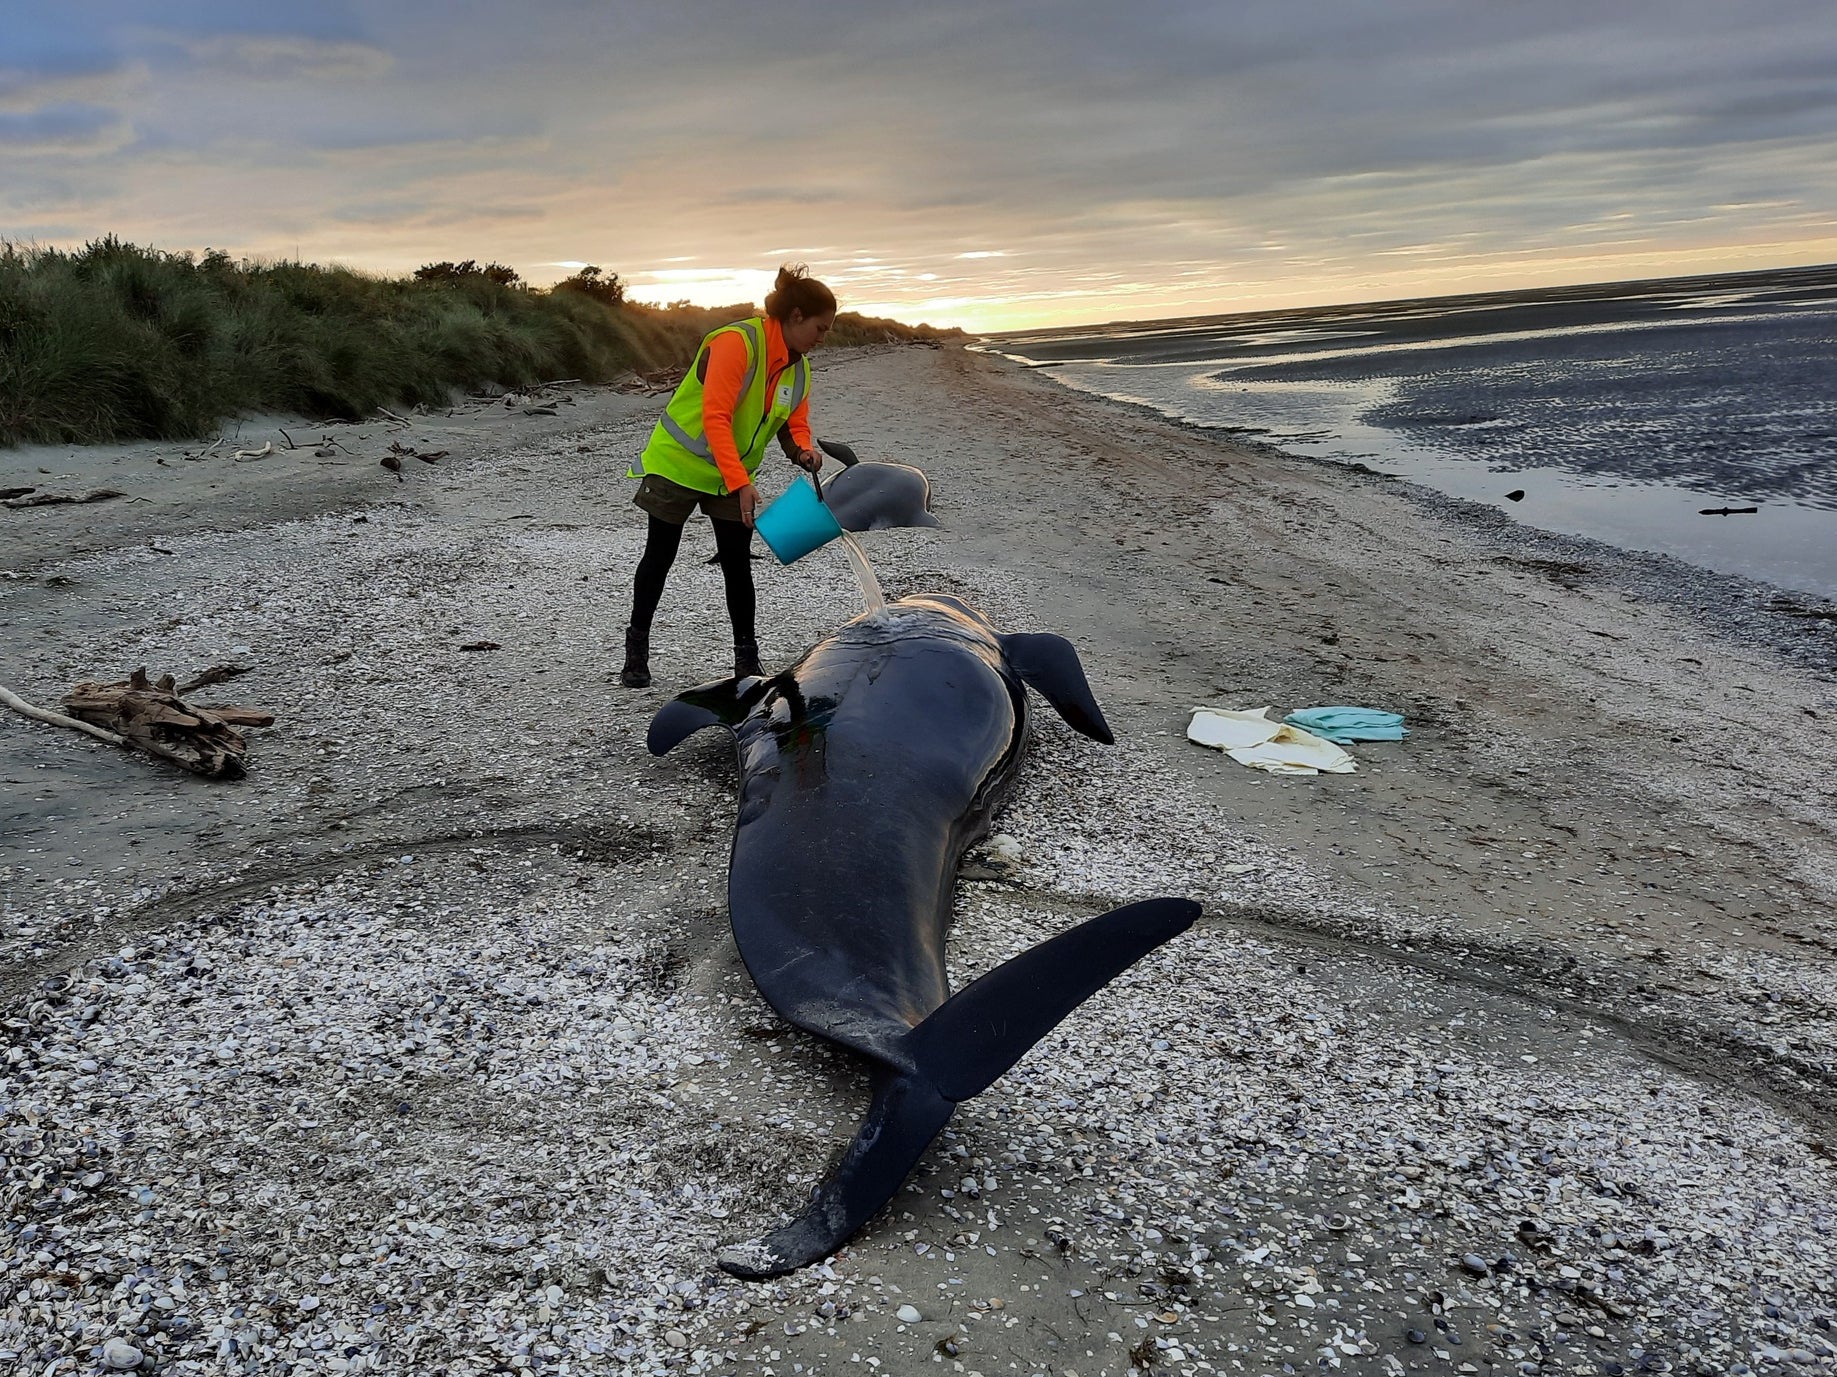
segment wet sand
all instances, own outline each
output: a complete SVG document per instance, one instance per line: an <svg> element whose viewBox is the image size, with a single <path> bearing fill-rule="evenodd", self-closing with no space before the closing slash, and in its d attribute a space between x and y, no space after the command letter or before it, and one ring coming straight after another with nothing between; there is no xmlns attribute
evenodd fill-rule
<svg viewBox="0 0 1837 1377"><path fill-rule="evenodd" d="M1015 630L1059 630L1077 644L1120 744L1099 749L1043 715L1020 793L1000 824L1022 854L1012 871L972 858L953 949L965 977L1082 915L1152 893L1198 896L1208 919L1091 1002L952 1124L893 1208L827 1267L757 1287L711 1272L713 1245L770 1227L853 1131L862 1077L771 1017L737 963L721 909L733 803L731 750L709 733L660 763L643 752L642 727L668 693L722 671L728 642L705 526L689 535L657 628L652 692L610 683L642 524L621 474L662 401L582 391L551 418L504 407L331 431L342 451L185 460L179 445L7 456L0 480L124 488L110 503L0 512L5 685L47 705L78 679L252 664L221 696L280 714L253 737L247 781L213 785L9 714L0 720L7 1179L6 1265L23 1287L0 1315L0 1350L43 1364L123 1337L174 1371L312 1370L841 1371L1077 1372L1346 1371L1822 1371L1831 1363L1837 854L1827 621L1767 614L1767 591L1515 526L1395 481L1218 441L971 352L914 348L824 355L815 407L821 434L927 471L944 529L864 537L886 592L957 591ZM1403 711L1407 742L1355 747L1358 775L1277 779L1185 741L1188 709L1331 704ZM759 566L764 659L782 665L860 606L842 556ZM452 451L436 465L377 466L389 443ZM279 437L248 422L241 448Z"/></svg>

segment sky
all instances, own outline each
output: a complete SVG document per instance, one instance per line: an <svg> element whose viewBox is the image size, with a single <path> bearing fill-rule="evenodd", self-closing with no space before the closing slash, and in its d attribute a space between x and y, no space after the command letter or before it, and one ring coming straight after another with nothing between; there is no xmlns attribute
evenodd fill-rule
<svg viewBox="0 0 1837 1377"><path fill-rule="evenodd" d="M543 286L588 263L618 274L635 299L716 305L761 299L779 262L805 261L850 310L979 331L1196 315L1837 261L1837 6L1826 0L978 0L610 3L606 0L332 0L319 4L0 0L0 240L66 248L106 234L162 249L329 263L398 276L439 260L501 261Z"/></svg>

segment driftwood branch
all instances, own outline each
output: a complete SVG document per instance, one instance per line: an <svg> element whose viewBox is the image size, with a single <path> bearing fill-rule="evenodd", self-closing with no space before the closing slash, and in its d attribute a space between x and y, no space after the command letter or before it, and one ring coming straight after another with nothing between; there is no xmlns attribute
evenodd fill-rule
<svg viewBox="0 0 1837 1377"><path fill-rule="evenodd" d="M212 717L230 726L272 726L276 719L275 714L267 710L235 705L213 705L192 708L194 712L203 716Z"/></svg>
<svg viewBox="0 0 1837 1377"><path fill-rule="evenodd" d="M85 733L113 745L122 746L129 744L125 737L107 729L57 712L37 707L19 697L4 687L0 687L0 703L29 718L49 724L71 728Z"/></svg>
<svg viewBox="0 0 1837 1377"><path fill-rule="evenodd" d="M616 385L616 390L622 393L634 393L650 395L673 391L687 373L686 367L667 367L648 371L634 371L624 376Z"/></svg>
<svg viewBox="0 0 1837 1377"><path fill-rule="evenodd" d="M109 684L79 683L63 698L63 705L74 717L121 732L127 743L177 764L186 769L211 778L239 778L244 774L243 759L248 743L234 727L272 724L273 715L257 709L236 707L205 707L188 703L179 695L172 675L151 682L144 669L137 669L127 681Z"/></svg>
<svg viewBox="0 0 1837 1377"><path fill-rule="evenodd" d="M220 664L205 670L182 685L178 685L174 692L181 696L191 693L200 688L223 682L249 672L253 667L231 664Z"/></svg>
<svg viewBox="0 0 1837 1377"><path fill-rule="evenodd" d="M29 492L25 495L7 498L0 504L10 508L19 508L52 505L92 503L127 495L119 490L102 488L76 495Z"/></svg>
<svg viewBox="0 0 1837 1377"><path fill-rule="evenodd" d="M449 456L450 450L441 450L422 452L411 446L405 446L393 440L389 447L389 454L399 457L413 457L431 465Z"/></svg>

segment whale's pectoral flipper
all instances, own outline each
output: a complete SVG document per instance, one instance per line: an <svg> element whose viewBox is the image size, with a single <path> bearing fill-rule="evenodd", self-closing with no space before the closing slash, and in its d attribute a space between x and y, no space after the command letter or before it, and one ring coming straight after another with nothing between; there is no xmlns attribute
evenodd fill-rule
<svg viewBox="0 0 1837 1377"><path fill-rule="evenodd" d="M1200 906L1191 900L1168 898L1140 902L1114 909L1013 957L953 995L913 1030L906 1040L915 1064L949 1100L961 1101L982 1092L1083 1001L1160 944L1186 930L1201 914Z"/></svg>
<svg viewBox="0 0 1837 1377"><path fill-rule="evenodd" d="M1105 744L1113 744L1114 738L1091 691L1075 648L1065 638L1051 634L1007 634L999 636L1006 662L1025 683L1039 693L1074 730Z"/></svg>
<svg viewBox="0 0 1837 1377"><path fill-rule="evenodd" d="M1182 899L1158 899L1120 907L1017 955L955 994L906 1035L904 1043L914 1069L903 1072L884 1064L877 1069L872 1106L845 1155L795 1218L763 1238L722 1250L721 1268L746 1279L776 1276L819 1260L843 1244L891 1198L959 1102L984 1091L1079 1004L1158 945L1190 927L1202 911L1197 903Z"/></svg>
<svg viewBox="0 0 1837 1377"><path fill-rule="evenodd" d="M741 1278L758 1279L780 1275L824 1258L841 1246L897 1192L900 1186L957 1106L920 1078L883 1067L876 1074L873 1100L867 1116L839 1164L813 1193L810 1200L796 1217L762 1238L721 1249L718 1260L722 1269Z"/></svg>
<svg viewBox="0 0 1837 1377"><path fill-rule="evenodd" d="M769 681L754 677L716 681L687 690L661 708L650 723L646 744L653 755L662 756L693 733L705 727L717 725L735 729L769 688Z"/></svg>

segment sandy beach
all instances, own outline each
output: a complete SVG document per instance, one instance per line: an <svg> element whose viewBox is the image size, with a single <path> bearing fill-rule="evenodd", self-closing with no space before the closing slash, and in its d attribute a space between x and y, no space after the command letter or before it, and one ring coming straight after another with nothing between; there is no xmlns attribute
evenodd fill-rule
<svg viewBox="0 0 1837 1377"><path fill-rule="evenodd" d="M0 1198L0 1371L86 1374L131 1351L159 1373L1285 1373L1837 1372L1837 619L1685 564L1540 533L1390 478L1225 442L967 349L910 347L819 354L813 414L820 435L926 471L942 528L863 537L886 593L956 592L1011 629L1070 637L1119 740L1098 747L1042 711L1017 798L998 823L1019 862L969 858L952 942L959 982L1079 919L1135 897L1191 895L1206 918L1097 996L951 1123L893 1206L829 1263L768 1284L717 1272L715 1248L778 1223L852 1134L866 1091L854 1066L776 1020L737 959L723 910L736 781L730 743L709 732L656 761L643 730L670 694L726 671L731 649L707 525L691 527L656 626L651 691L613 681L642 525L624 475L664 399L585 388L358 425L249 420L224 443L0 452L0 487L126 494L100 503L0 510L0 685L47 707L79 680L250 666L200 700L264 706L244 781L220 784L0 711ZM1328 705L1403 712L1407 741L1353 746L1357 774L1272 777L1186 740L1190 709ZM847 562L832 548L789 567L759 563L762 656L770 673L862 608ZM391 443L447 457L381 468Z"/></svg>

